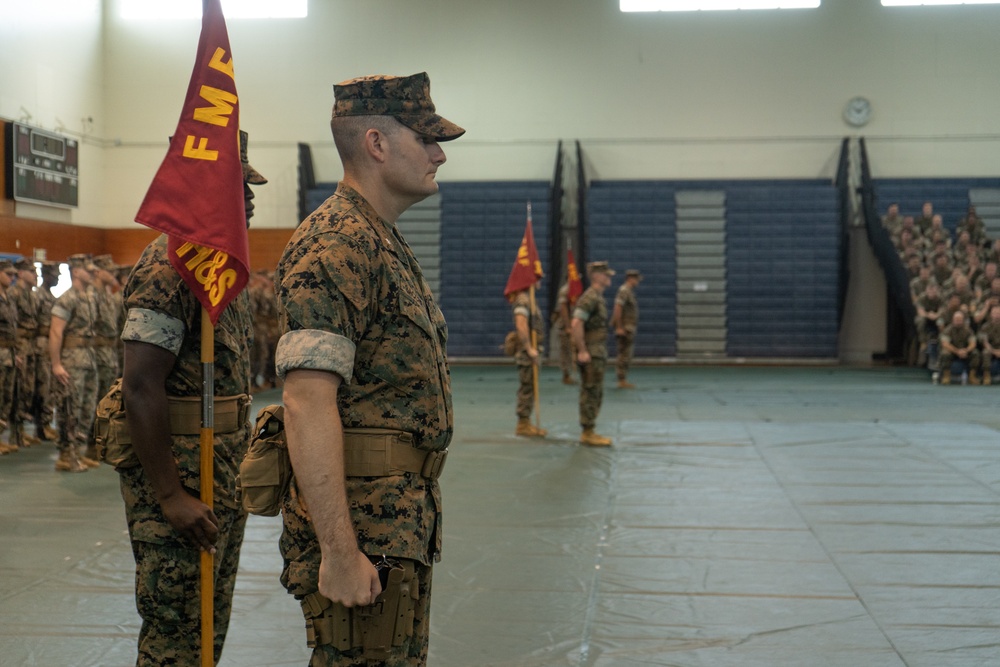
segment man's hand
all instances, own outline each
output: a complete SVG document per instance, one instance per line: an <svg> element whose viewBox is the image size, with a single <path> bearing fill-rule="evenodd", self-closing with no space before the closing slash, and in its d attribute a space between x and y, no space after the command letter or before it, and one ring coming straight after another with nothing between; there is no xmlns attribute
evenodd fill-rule
<svg viewBox="0 0 1000 667"><path fill-rule="evenodd" d="M52 367L52 375L63 385L67 385L71 382L71 377L62 364L58 362L53 362Z"/></svg>
<svg viewBox="0 0 1000 667"><path fill-rule="evenodd" d="M382 591L377 569L361 551L356 550L338 558L322 557L319 573L319 591L327 598L346 607L365 606L372 604Z"/></svg>
<svg viewBox="0 0 1000 667"><path fill-rule="evenodd" d="M577 353L577 360L578 364L586 365L591 362L591 355L587 350L583 350Z"/></svg>
<svg viewBox="0 0 1000 667"><path fill-rule="evenodd" d="M184 539L196 546L201 550L214 554L216 552L215 543L218 537L218 521L212 509L184 490L180 491L160 500L160 506L168 522Z"/></svg>

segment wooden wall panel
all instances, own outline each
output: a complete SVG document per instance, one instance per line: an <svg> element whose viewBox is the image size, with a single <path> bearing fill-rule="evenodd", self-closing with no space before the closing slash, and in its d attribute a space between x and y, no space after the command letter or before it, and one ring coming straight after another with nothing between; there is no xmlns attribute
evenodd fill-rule
<svg viewBox="0 0 1000 667"><path fill-rule="evenodd" d="M4 215L0 209L0 251L31 256L34 248L45 248L48 259L60 261L75 253L108 254L119 264L132 264L138 259L146 245L158 235L156 231L142 227L107 229L50 222ZM291 236L293 229L251 229L249 233L251 270L274 269L284 248Z"/></svg>

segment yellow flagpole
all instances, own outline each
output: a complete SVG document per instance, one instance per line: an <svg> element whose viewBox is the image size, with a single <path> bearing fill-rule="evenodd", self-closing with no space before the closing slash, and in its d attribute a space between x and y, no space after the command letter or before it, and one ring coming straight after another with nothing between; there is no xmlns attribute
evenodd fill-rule
<svg viewBox="0 0 1000 667"><path fill-rule="evenodd" d="M202 396L202 425L200 431L200 495L202 502L214 509L214 329L208 311L202 307L201 320L201 359L203 375ZM201 667L214 667L214 555L207 551L202 551L200 565L201 652Z"/></svg>
<svg viewBox="0 0 1000 667"><path fill-rule="evenodd" d="M534 408L536 427L540 428L540 408L539 385L539 367L540 359L536 359L535 363L532 364L534 403ZM534 283L529 287L529 292L531 315L528 319L531 344L533 348L538 349L536 328L533 325L534 314L536 310L535 293L535 285Z"/></svg>

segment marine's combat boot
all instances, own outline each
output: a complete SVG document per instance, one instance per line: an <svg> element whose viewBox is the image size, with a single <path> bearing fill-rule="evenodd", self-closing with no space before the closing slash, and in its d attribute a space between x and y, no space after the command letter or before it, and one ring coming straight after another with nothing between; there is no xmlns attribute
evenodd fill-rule
<svg viewBox="0 0 1000 667"><path fill-rule="evenodd" d="M592 428L583 429L580 440L580 443L588 446L601 447L612 446L612 439L596 434Z"/></svg>
<svg viewBox="0 0 1000 667"><path fill-rule="evenodd" d="M618 388L625 389L634 389L637 387L631 383L624 379L619 379L617 385Z"/></svg>
<svg viewBox="0 0 1000 667"><path fill-rule="evenodd" d="M988 370L983 373L982 380L982 386L987 386L991 385L992 381L992 373Z"/></svg>
<svg viewBox="0 0 1000 667"><path fill-rule="evenodd" d="M23 447L28 447L40 444L41 440L35 436L25 433L22 425L19 429L20 433L20 442Z"/></svg>
<svg viewBox="0 0 1000 667"><path fill-rule="evenodd" d="M974 369L970 369L969 374L969 383L972 385L980 385L980 379L976 370Z"/></svg>
<svg viewBox="0 0 1000 667"><path fill-rule="evenodd" d="M951 381L951 374L950 369L946 369L941 372L940 385L950 385Z"/></svg>
<svg viewBox="0 0 1000 667"><path fill-rule="evenodd" d="M41 436L44 441L54 441L58 439L59 435L57 430L47 425L44 425L41 430Z"/></svg>
<svg viewBox="0 0 1000 667"><path fill-rule="evenodd" d="M78 461L87 468L95 468L101 466L96 453L96 449L92 447L88 447L77 454Z"/></svg>
<svg viewBox="0 0 1000 667"><path fill-rule="evenodd" d="M519 436L544 438L547 434L547 430L534 426L528 418L519 418L516 428L515 434Z"/></svg>
<svg viewBox="0 0 1000 667"><path fill-rule="evenodd" d="M72 450L68 449L60 452L58 458L55 463L55 470L69 472L83 472L89 470L78 459Z"/></svg>
<svg viewBox="0 0 1000 667"><path fill-rule="evenodd" d="M577 381L569 374L564 374L562 379L562 383L566 385L576 385Z"/></svg>

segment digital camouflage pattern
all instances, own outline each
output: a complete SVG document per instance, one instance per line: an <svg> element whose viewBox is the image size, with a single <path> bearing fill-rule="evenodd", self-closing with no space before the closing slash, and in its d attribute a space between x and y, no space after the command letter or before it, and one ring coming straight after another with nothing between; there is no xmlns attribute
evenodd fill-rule
<svg viewBox="0 0 1000 667"><path fill-rule="evenodd" d="M199 566L200 552L181 540L164 516L141 466L118 469L136 566L136 604L143 621L139 639L139 665L197 665L200 652ZM166 381L167 394L174 396L200 396L202 381L200 328L202 305L173 268L167 256L167 238L162 234L146 248L122 291L128 314L122 339L158 345L178 357ZM235 498L237 469L249 445L250 421L239 431L214 435L214 511L220 522L215 561L215 653L218 660L227 630L246 516ZM244 291L231 301L219 318L214 334L215 374L215 396L250 394L249 362L253 336L248 294ZM195 497L200 493L199 435L173 435L172 442L181 482Z"/></svg>
<svg viewBox="0 0 1000 667"><path fill-rule="evenodd" d="M969 345L970 341L975 340L975 335L967 323L957 328L954 324L949 324L941 333L942 343L948 342L957 349L962 349ZM958 356L942 347L940 353L940 366L942 370L948 370L952 361L957 360ZM981 355L979 349L974 349L964 358L968 363L970 372L980 368Z"/></svg>
<svg viewBox="0 0 1000 667"><path fill-rule="evenodd" d="M588 287L576 302L573 312L572 318L583 320L585 341L590 356L606 359L608 355L607 346L608 316L607 307L603 295L593 287Z"/></svg>
<svg viewBox="0 0 1000 667"><path fill-rule="evenodd" d="M153 542L136 536L132 529L143 521L133 513L132 509L148 507L150 502L157 504L154 498L142 497L143 489L124 474L121 478L121 487L136 567L136 606L142 620L138 644L137 667L160 667L164 666L193 667L200 664L200 556L197 550L176 540ZM241 546L244 536L246 515L243 511L216 506L215 513L220 525L214 560L214 589L213 638L215 663L219 660L228 628Z"/></svg>
<svg viewBox="0 0 1000 667"><path fill-rule="evenodd" d="M603 398L603 385L607 356L607 336L608 318L607 307L602 294L593 287L588 287L576 302L572 318L583 320L585 342L592 361L581 369L581 384L579 402L580 425L583 429L594 429Z"/></svg>
<svg viewBox="0 0 1000 667"><path fill-rule="evenodd" d="M93 423L97 399L97 368L92 346L71 347L66 344L70 338L92 339L94 316L92 304L85 291L72 287L58 298L53 306L52 315L66 321L63 333L63 345L61 351L61 363L72 380L65 385L58 381L54 383L59 406L58 419L60 435L58 447L61 452L85 444Z"/></svg>
<svg viewBox="0 0 1000 667"><path fill-rule="evenodd" d="M103 286L97 286L93 292L93 297L95 313L95 321L94 325L95 339L94 350L98 368L98 397L104 397L111 385L120 375L120 370L116 343L119 335L118 325L122 308L121 295L109 293Z"/></svg>
<svg viewBox="0 0 1000 667"><path fill-rule="evenodd" d="M565 283L558 289L556 307L552 315L552 319L558 333L560 365L564 378L572 377L575 365L571 333L569 321L565 321L561 313L564 306L568 308L569 284ZM570 319L573 313L569 313Z"/></svg>
<svg viewBox="0 0 1000 667"><path fill-rule="evenodd" d="M183 397L200 396L202 383L200 325L202 306L170 264L167 255L166 236L162 235L147 247L132 273L122 293L128 314L122 337L124 341L137 341L159 346L175 354L177 359L166 381L167 395ZM214 390L215 396L231 396L250 393L249 363L253 332L248 295L243 291L223 312L215 328L214 337L215 349ZM215 499L217 504L232 508L240 507L234 498L239 465L249 445L250 421L241 431L215 435ZM199 457L199 435L174 435L174 452L182 484L197 496L200 488Z"/></svg>
<svg viewBox="0 0 1000 667"><path fill-rule="evenodd" d="M19 280L7 291L17 310L18 324L18 353L23 363L17 372L19 413L22 419L29 415L34 395L36 370L38 362L35 340L38 329L38 302L31 287L25 282Z"/></svg>
<svg viewBox="0 0 1000 667"><path fill-rule="evenodd" d="M316 369L337 373L344 379L336 397L342 422L346 428L389 428L412 433L417 448L436 452L449 446L453 430L450 374L446 357L447 325L408 245L393 226L382 220L368 202L351 188L341 183L335 194L296 229L275 272L282 336L275 356L279 377L294 369ZM367 554L385 554L430 564L440 552L440 493L438 482L415 474L378 478L348 478L348 494L360 549ZM286 564L282 579L289 591L299 596L316 590L320 553L306 512L293 500L285 515L281 545Z"/></svg>
<svg viewBox="0 0 1000 667"><path fill-rule="evenodd" d="M0 286L0 419L9 420L12 407L16 377L15 359L17 340L17 311L12 299L7 294Z"/></svg>
<svg viewBox="0 0 1000 667"><path fill-rule="evenodd" d="M33 393L36 398L36 424L50 425L55 416L55 399L52 384L52 377L51 360L48 345L49 332L51 323L51 311L56 299L48 288L43 285L36 292L38 306L37 313L38 329L36 341L36 348L38 357L36 367L35 387Z"/></svg>
<svg viewBox="0 0 1000 667"><path fill-rule="evenodd" d="M516 398L516 413L519 418L526 418L530 416L534 405L534 376L532 370L532 361L525 348L519 346L514 358L518 371L518 379L519 383ZM516 316L521 315L528 318L529 326L529 331L534 330L536 342L539 347L544 339L544 332L541 315L536 306L532 312L530 296L525 290L515 294L511 305L516 327Z"/></svg>
<svg viewBox="0 0 1000 667"><path fill-rule="evenodd" d="M616 335L617 356L616 361L616 376L620 381L624 381L627 375L634 352L634 342L638 320L638 302L633 288L626 282L621 285L616 295L615 304L620 307L620 325L626 331L625 335Z"/></svg>
<svg viewBox="0 0 1000 667"><path fill-rule="evenodd" d="M420 134L441 141L453 140L465 133L464 129L438 115L430 96L430 82L426 71L409 76L395 76L379 75L360 77L334 85L335 102L333 109L333 117L368 115L382 115L395 117L399 122Z"/></svg>

